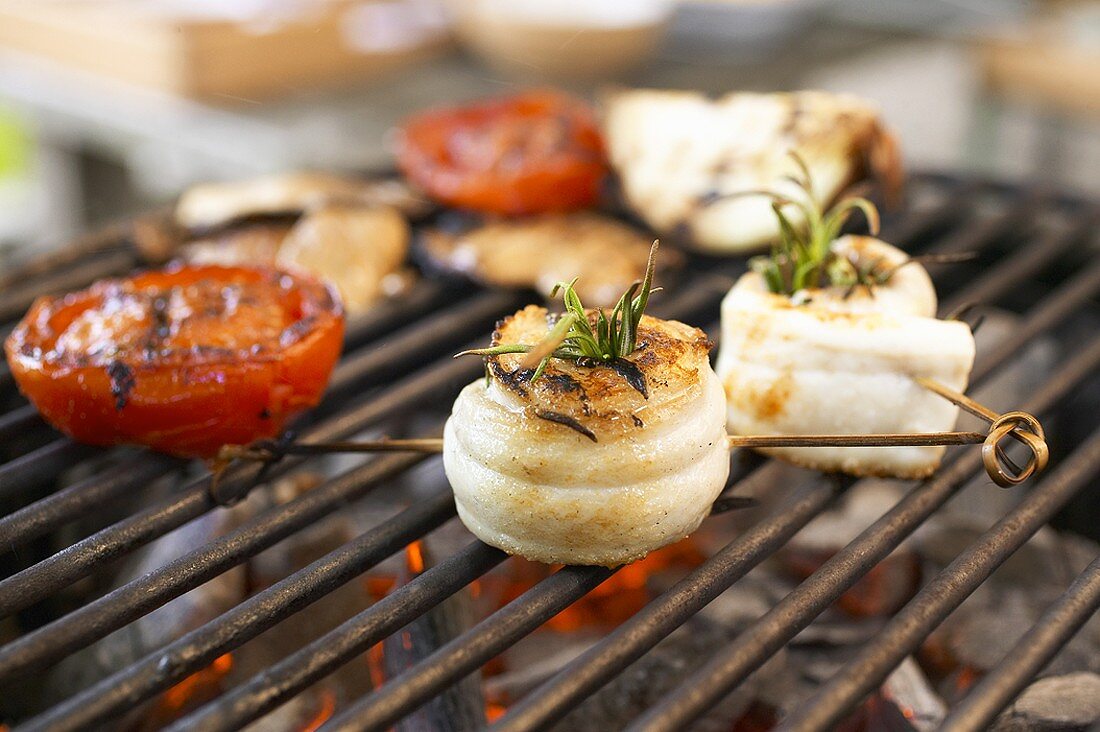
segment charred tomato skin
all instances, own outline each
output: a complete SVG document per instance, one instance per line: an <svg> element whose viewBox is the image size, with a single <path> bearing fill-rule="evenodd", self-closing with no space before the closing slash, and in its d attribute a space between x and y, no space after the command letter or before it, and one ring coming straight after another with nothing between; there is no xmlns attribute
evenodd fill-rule
<svg viewBox="0 0 1100 732"><path fill-rule="evenodd" d="M59 297L39 297L5 343L8 362L18 386L47 422L79 442L95 445L136 444L181 457L213 457L224 444L244 444L278 435L291 417L319 402L342 347L345 317L333 290L312 279L271 269L178 265L125 279L99 281L87 289Z"/></svg>
<svg viewBox="0 0 1100 732"><path fill-rule="evenodd" d="M397 141L397 164L405 175L437 200L445 204L484 213L509 216L568 211L589 207L598 201L602 181L609 171L602 136L592 111L580 101L552 91L531 91L524 94L420 113L405 122Z"/></svg>

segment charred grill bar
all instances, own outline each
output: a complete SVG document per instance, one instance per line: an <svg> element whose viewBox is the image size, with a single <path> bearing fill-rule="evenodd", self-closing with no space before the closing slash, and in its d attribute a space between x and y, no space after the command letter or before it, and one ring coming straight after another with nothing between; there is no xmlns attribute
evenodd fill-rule
<svg viewBox="0 0 1100 732"><path fill-rule="evenodd" d="M935 205L906 212L884 236L918 252L982 251L984 270L965 264L929 265L944 287L943 314L972 302L1009 304L1024 313L1017 327L994 348L979 353L973 376L975 385L993 376L1038 337L1052 333L1097 300L1100 266L1085 254L1100 211L1073 199L1034 195L991 184L924 175L915 188L933 194ZM340 439L451 397L481 370L477 361L452 361L448 356L475 338L480 346L493 320L524 302L524 296L454 287L425 280L406 298L348 326L347 350L326 400L300 434L307 440ZM333 591L453 518L455 507L445 484L435 493L183 636L17 727L21 729L70 730L93 728L149 700ZM426 459L398 453L366 461L162 567L0 647L0 688L17 689L27 674L54 664L369 493ZM785 544L856 481L823 479L808 482L616 629L510 707L493 729L542 729L559 720ZM741 683L935 513L982 465L976 449L962 447L935 476L923 482L633 724L637 730L680 730ZM1059 443L1049 472L1028 495L917 594L873 640L785 725L793 729L827 729L862 699L1002 562L1093 477L1100 465L1100 436L1094 434L1076 446ZM176 722L176 729L235 730L282 704L507 560L505 554L474 541L311 643ZM606 580L616 570L566 566L370 693L338 710L325 729L385 729L451 687ZM27 503L27 499L80 461L104 454L57 438L33 440L0 466L0 499L13 507L0 520L0 547L17 549L180 468L180 462L123 449L71 486ZM208 476L199 477L165 497L147 502L129 516L0 581L0 615L10 616L53 596L109 560L122 557L194 519L238 500L253 489L258 468L245 467L214 489ZM1007 657L947 716L950 729L979 729L1012 700L1100 604L1100 568L1095 561ZM16 318L34 292L85 284L91 277L123 271L135 261L116 231L0 297L3 318ZM661 315L699 323L712 321L739 265L698 265L653 308ZM1093 380L1100 364L1100 338L1078 343L1023 408L1041 415L1055 415L1066 400ZM11 408L0 417L3 442L49 434L36 415L13 395L7 367L0 371L0 395ZM742 490L776 479L778 464L756 459L736 470L715 511L735 506ZM291 458L265 475L282 475L312 458ZM1039 274L1052 284L1036 292ZM1003 253L1005 240L1020 245Z"/></svg>

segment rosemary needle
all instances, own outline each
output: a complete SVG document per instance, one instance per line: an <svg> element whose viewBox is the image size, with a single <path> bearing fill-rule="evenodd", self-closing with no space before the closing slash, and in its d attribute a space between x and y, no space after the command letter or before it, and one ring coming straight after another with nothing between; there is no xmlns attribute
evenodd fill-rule
<svg viewBox="0 0 1100 732"><path fill-rule="evenodd" d="M565 313L559 317L542 341L535 345L517 344L503 344L486 348L463 351L455 356L476 355L487 358L507 354L523 353L528 355L520 365L521 369L535 368L531 381L537 380L543 373L551 358L604 363L609 363L628 356L636 350L638 328L651 294L658 289L652 286L659 241L654 240L650 251L644 279L631 284L621 297L609 315L601 308L595 310L594 324L575 289L576 280L557 283L550 294L552 298L561 292Z"/></svg>

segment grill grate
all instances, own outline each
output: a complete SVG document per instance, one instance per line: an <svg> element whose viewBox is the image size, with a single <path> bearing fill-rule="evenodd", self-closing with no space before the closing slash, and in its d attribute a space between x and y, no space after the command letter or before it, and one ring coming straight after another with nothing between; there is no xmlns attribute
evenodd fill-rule
<svg viewBox="0 0 1100 732"><path fill-rule="evenodd" d="M975 302L1002 305L1021 314L1018 328L978 356L971 383L989 380L1039 336L1064 332L1066 324L1097 304L1100 265L1087 254L1100 209L1077 200L940 175L916 178L917 205L888 222L884 238L920 252L981 251L981 262L930 265L943 295L942 314ZM346 350L324 402L298 433L306 440L336 440L450 399L482 370L480 363L447 357L468 344L482 345L493 321L523 304L527 297L423 280L407 297L349 325ZM74 730L98 726L169 688L454 518L451 494L444 484L433 494L199 628L30 720L17 729ZM372 458L139 578L0 647L0 688L52 665L386 484L428 456L392 454ZM507 710L492 729L513 731L545 728L565 715L782 546L853 484L855 479L808 481L652 602ZM738 686L927 520L982 468L977 449L960 449L934 477L918 486L636 721L632 730L680 730ZM1100 471L1100 429L1077 445L1058 444L1050 472L1032 491L926 586L784 726L801 730L828 730L867 695L1000 565ZM0 370L0 444L16 445L0 468L0 503L14 507L0 522L0 545L13 552L102 506L183 468L182 462L133 450L96 451L54 435L14 392L7 367ZM475 540L329 632L176 723L174 729L231 730L261 717L506 561L506 555ZM615 573L600 567L564 567L366 697L338 710L325 729L385 729L482 666ZM244 498L261 468L244 465L214 487L206 474L89 536L0 580L0 618L28 610L87 576L102 563L125 556L195 519ZM1010 654L947 717L949 730L981 729L1023 688L1100 605L1100 558L1074 582ZM134 263L114 232L31 277L0 299L0 317L14 319L34 294L124 270ZM696 261L683 282L651 308L658 315L699 323L713 322L719 301L744 265ZM1100 337L1077 344L1022 409L1050 418L1099 372ZM740 460L714 512L736 507L739 492L777 479L780 465L760 459ZM90 476L42 498L43 488L82 461ZM271 468L273 478L310 461L293 457Z"/></svg>

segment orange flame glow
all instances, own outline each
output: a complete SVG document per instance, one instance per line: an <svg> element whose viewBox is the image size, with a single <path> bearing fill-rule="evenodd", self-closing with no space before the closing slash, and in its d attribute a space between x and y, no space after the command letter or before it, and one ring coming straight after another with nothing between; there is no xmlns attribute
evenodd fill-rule
<svg viewBox="0 0 1100 732"><path fill-rule="evenodd" d="M420 541L415 541L406 546L406 561L409 571L414 575L422 573L425 568L425 564L422 545Z"/></svg>
<svg viewBox="0 0 1100 732"><path fill-rule="evenodd" d="M384 660L384 651L382 643L377 643L367 651L366 659L368 666L371 683L373 688L378 688L382 686L385 681Z"/></svg>
<svg viewBox="0 0 1100 732"><path fill-rule="evenodd" d="M224 654L216 659L207 667L187 677L166 691L161 698L158 711L169 716L195 701L202 702L211 699L221 691L221 682L233 667L232 654Z"/></svg>
<svg viewBox="0 0 1100 732"><path fill-rule="evenodd" d="M336 698L334 693L330 689L325 689L321 691L320 702L320 707L318 712L310 722L302 728L300 732L315 732L333 715L336 705Z"/></svg>
<svg viewBox="0 0 1100 732"><path fill-rule="evenodd" d="M485 713L487 722L492 723L499 719L506 713L506 706L497 703L487 702L486 704Z"/></svg>
<svg viewBox="0 0 1100 732"><path fill-rule="evenodd" d="M653 596L646 582L653 574L665 570L694 568L705 560L706 556L694 541L689 538L653 552L644 559L626 566L585 596L547 622L545 627L561 632L574 632L586 627L609 628L619 625L640 610ZM551 568L515 557L511 561L510 577L502 589L501 606L516 598L558 567Z"/></svg>

